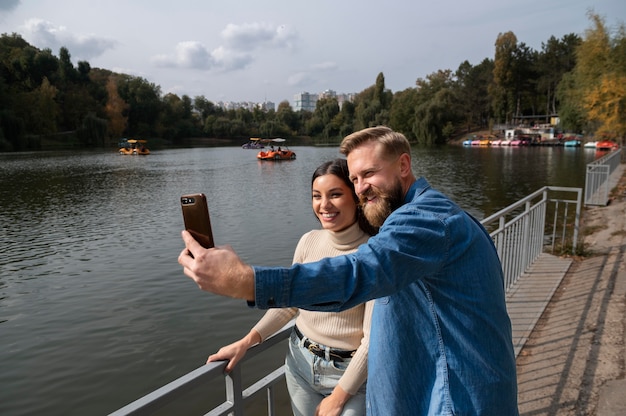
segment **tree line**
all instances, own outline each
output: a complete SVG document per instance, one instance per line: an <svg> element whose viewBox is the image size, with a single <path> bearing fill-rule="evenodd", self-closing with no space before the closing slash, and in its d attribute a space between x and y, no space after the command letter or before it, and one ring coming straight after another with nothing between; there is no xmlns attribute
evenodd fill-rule
<svg viewBox="0 0 626 416"><path fill-rule="evenodd" d="M50 143L92 147L114 145L120 137L157 138L173 145L183 144L187 138L246 139L250 137L271 137L308 138L318 142L331 143L358 129L382 124L404 133L412 142L426 145L443 144L452 138L477 130L492 130L497 124L546 123L553 116L559 115L561 129L573 132L617 138L626 135L626 31L623 24L611 31L599 15L589 11L590 26L582 36L571 33L559 39L552 36L536 51L519 41L513 32L500 33L496 38L494 58L486 58L476 65L464 60L455 71L443 69L416 80L415 86L394 93L385 87L384 73L378 73L374 83L340 106L335 98L321 98L313 111L294 111L288 101L280 102L276 110L248 109L224 110L203 96L162 94L160 87L143 78L92 67L86 60L73 66L69 49L62 47L57 58L50 49L36 49L17 34L2 34L0 38L0 151L39 149Z"/></svg>

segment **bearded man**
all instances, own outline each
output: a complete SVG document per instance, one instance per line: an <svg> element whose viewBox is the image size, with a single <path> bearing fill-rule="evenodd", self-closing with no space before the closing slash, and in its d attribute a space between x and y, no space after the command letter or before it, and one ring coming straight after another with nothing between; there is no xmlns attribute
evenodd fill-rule
<svg viewBox="0 0 626 416"><path fill-rule="evenodd" d="M244 263L229 246L205 250L184 230L183 236L186 246L178 258L186 273L205 291L243 299L258 308L293 307L323 311L344 310L371 299L376 299L372 320L368 364L367 409L369 415L518 415L516 373L510 321L506 309L502 268L496 250L489 235L479 222L441 193L433 189L424 178L416 179L411 166L410 145L405 136L381 125L356 132L343 139L340 150L347 158L349 171L366 218L381 229L354 253L305 264L295 264L288 268L251 266Z"/></svg>

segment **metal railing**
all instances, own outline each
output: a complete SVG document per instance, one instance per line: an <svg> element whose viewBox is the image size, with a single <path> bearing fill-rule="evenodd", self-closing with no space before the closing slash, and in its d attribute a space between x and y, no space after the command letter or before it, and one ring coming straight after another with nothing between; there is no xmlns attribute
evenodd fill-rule
<svg viewBox="0 0 626 416"><path fill-rule="evenodd" d="M586 169L585 192L585 206L594 205L599 206L603 206L607 205L609 198L609 179L611 175L621 163L621 159L622 149L620 148L611 152L596 160L588 164Z"/></svg>
<svg viewBox="0 0 626 416"><path fill-rule="evenodd" d="M582 201L582 188L548 187L543 188L502 210L481 221L493 239L502 263L507 291L546 248L551 250L571 244L573 253L576 249ZM226 400L205 414L211 416L222 416L226 415L243 416L244 406L263 391L267 392L267 414L271 416L275 415L274 387L284 379L284 366L280 366L247 388L243 388L242 375L242 368L247 361L277 346L284 340L288 338L293 325L293 321L260 345L253 346L230 374L224 374L225 362L216 362L205 365L112 413L113 416L138 415L150 415L162 407L174 401L186 393L198 387L204 386L211 381L223 376L226 386ZM576 199L564 199L563 195L575 195ZM550 217L554 218L552 223L547 225L545 220Z"/></svg>
<svg viewBox="0 0 626 416"><path fill-rule="evenodd" d="M481 221L490 233L496 247L501 260L505 281L505 289L510 289L537 258L540 254L548 249L553 253L558 248L576 253L582 205L582 189L578 188L546 186ZM547 222L551 216L553 222ZM563 198L570 194L570 199ZM575 199L571 199L571 195L575 195Z"/></svg>
<svg viewBox="0 0 626 416"><path fill-rule="evenodd" d="M276 384L284 380L284 364L278 367L251 385L244 389L243 384L242 369L244 364L261 354L281 344L291 333L295 321L292 321L262 343L251 347L236 367L228 374L223 373L227 362L223 361L208 363L110 414L110 416L135 415L152 415L158 410L198 387L203 387L209 382L223 376L226 388L226 400L208 412L205 416L244 415L244 406L265 390L267 397L267 415L272 416L276 414L274 391Z"/></svg>

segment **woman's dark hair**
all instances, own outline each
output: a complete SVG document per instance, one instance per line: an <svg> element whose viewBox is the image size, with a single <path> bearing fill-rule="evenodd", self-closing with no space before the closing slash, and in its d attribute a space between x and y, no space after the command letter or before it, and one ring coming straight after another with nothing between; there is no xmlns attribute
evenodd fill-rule
<svg viewBox="0 0 626 416"><path fill-rule="evenodd" d="M363 214L362 209L355 191L354 186L349 177L349 173L346 159L338 158L326 162L319 166L314 172L312 176L311 185L312 187L315 179L323 175L332 174L343 180L351 191L357 206L357 211L356 215L359 226L363 231L372 236L378 233L378 228L371 225L367 220Z"/></svg>

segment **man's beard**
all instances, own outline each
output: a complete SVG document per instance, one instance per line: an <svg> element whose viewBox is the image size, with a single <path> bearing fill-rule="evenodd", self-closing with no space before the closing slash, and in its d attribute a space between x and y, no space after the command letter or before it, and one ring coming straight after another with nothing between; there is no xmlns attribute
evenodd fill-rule
<svg viewBox="0 0 626 416"><path fill-rule="evenodd" d="M380 227L388 216L396 209L402 205L404 201L404 197L402 187L400 181L398 181L388 190L375 190L374 188L370 187L366 194L360 194L359 198L363 213L368 222L375 227ZM368 198L373 196L377 197L375 203L368 202Z"/></svg>

